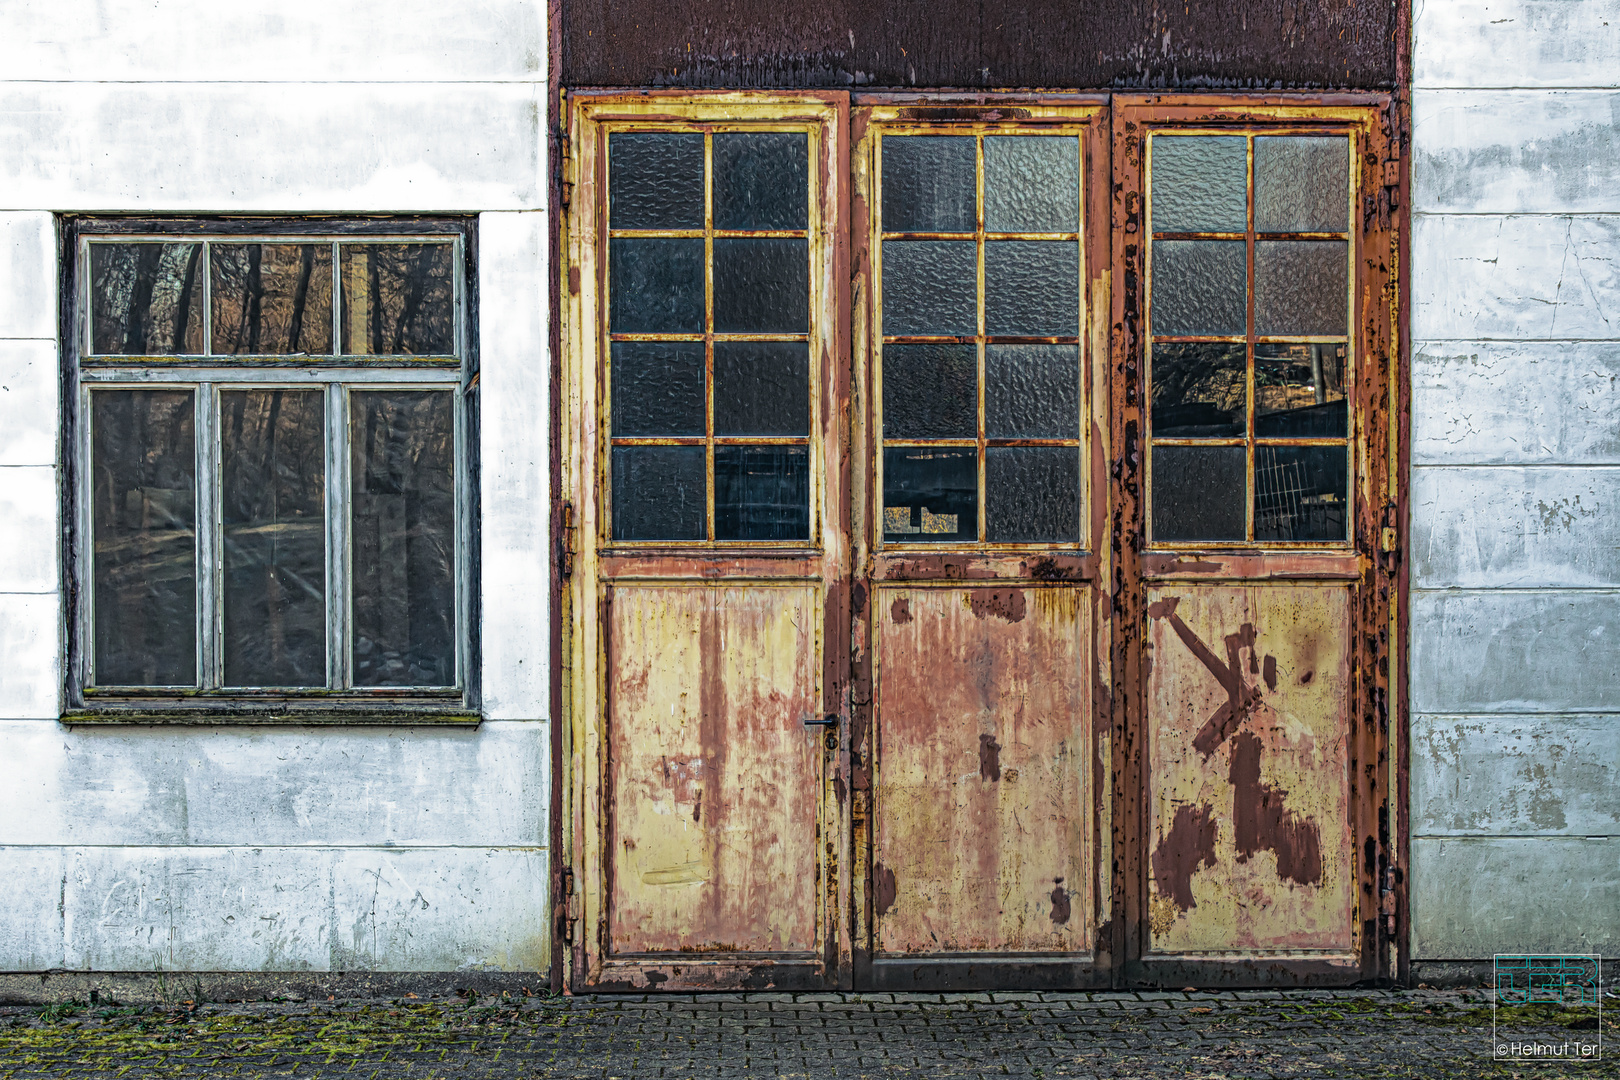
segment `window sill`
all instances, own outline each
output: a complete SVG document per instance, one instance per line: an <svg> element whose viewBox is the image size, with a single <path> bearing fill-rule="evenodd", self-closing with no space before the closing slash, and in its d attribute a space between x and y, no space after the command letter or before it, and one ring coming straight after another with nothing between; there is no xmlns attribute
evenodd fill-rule
<svg viewBox="0 0 1620 1080"><path fill-rule="evenodd" d="M453 706L416 703L357 703L339 706L329 702L292 705L214 704L196 707L166 706L162 704L99 705L95 707L64 710L59 719L63 725L260 726L432 726L475 727L482 722L482 715L458 703Z"/></svg>

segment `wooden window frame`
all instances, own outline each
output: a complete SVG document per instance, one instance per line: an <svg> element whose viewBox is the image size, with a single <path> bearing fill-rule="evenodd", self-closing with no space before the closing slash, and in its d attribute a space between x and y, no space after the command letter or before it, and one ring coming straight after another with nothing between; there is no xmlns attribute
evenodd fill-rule
<svg viewBox="0 0 1620 1080"><path fill-rule="evenodd" d="M477 651L476 434L476 226L471 218L318 219L76 218L63 221L63 263L63 507L67 647L63 723L207 724L479 723ZM327 683L320 688L224 686L218 423L221 393L241 390L303 390L323 393ZM93 672L94 593L89 506L91 394L114 389L171 389L193 393L197 553L196 603L197 675L194 687L95 686ZM430 389L452 395L454 478L454 643L456 679L449 687L355 687L351 671L350 410L354 392ZM332 354L224 355L177 353L149 356L91 354L88 255L93 244L134 242L332 244ZM442 356L343 354L341 331L341 244L448 243L452 246L453 352ZM211 274L206 250L201 266L204 349L209 348Z"/></svg>

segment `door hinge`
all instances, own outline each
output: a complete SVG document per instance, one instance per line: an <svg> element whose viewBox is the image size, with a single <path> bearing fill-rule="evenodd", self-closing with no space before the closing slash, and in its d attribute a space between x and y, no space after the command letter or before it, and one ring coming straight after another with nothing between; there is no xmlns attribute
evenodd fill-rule
<svg viewBox="0 0 1620 1080"><path fill-rule="evenodd" d="M563 894L559 922L560 935L565 943L571 946L574 940L574 925L578 919L578 901L574 887L574 873L572 868L563 868L560 877L560 889Z"/></svg>
<svg viewBox="0 0 1620 1080"><path fill-rule="evenodd" d="M563 579L567 580L572 576L574 556L576 552L574 510L572 503L565 501L562 506L560 518L559 557L560 572Z"/></svg>

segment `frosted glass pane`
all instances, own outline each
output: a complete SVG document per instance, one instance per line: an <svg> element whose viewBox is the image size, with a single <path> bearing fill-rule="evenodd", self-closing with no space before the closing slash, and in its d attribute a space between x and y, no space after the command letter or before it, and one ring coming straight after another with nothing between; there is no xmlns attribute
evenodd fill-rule
<svg viewBox="0 0 1620 1080"><path fill-rule="evenodd" d="M1270 136L1255 139L1255 226L1257 232L1342 232L1348 228L1348 188L1349 140L1341 137Z"/></svg>
<svg viewBox="0 0 1620 1080"><path fill-rule="evenodd" d="M1348 335L1348 247L1345 241L1258 241L1255 253L1255 296L1257 333L1264 336L1299 335Z"/></svg>
<svg viewBox="0 0 1620 1080"><path fill-rule="evenodd" d="M1180 136L1154 135L1151 141L1151 222L1154 232L1245 232L1247 225L1246 194L1246 138L1223 136Z"/></svg>
<svg viewBox="0 0 1620 1080"><path fill-rule="evenodd" d="M1152 296L1152 331L1154 335L1244 335L1246 323L1246 254L1244 241L1194 241L1155 241L1153 245Z"/></svg>
<svg viewBox="0 0 1620 1080"><path fill-rule="evenodd" d="M1245 483L1246 453L1243 447L1153 446L1152 453L1152 504L1153 542L1162 543L1197 541L1242 541L1245 537Z"/></svg>
<svg viewBox="0 0 1620 1080"><path fill-rule="evenodd" d="M1047 543L1076 542L1079 534L1079 448L1071 447L989 447L986 451L986 506L988 541L995 542L1028 542Z"/></svg>
<svg viewBox="0 0 1620 1080"><path fill-rule="evenodd" d="M885 232L973 232L975 227L975 139L961 136L888 136L882 138L882 226Z"/></svg>
<svg viewBox="0 0 1620 1080"><path fill-rule="evenodd" d="M976 331L976 245L971 241L884 241L882 251L883 301L883 333L889 336L912 335L973 335Z"/></svg>
<svg viewBox="0 0 1620 1080"><path fill-rule="evenodd" d="M703 227L703 135L699 133L613 133L609 139L609 224L614 229L699 229Z"/></svg>
<svg viewBox="0 0 1620 1080"><path fill-rule="evenodd" d="M1077 345L992 344L987 346L985 402L987 436L991 438L1078 438L1079 352Z"/></svg>
<svg viewBox="0 0 1620 1080"><path fill-rule="evenodd" d="M1079 140L1074 136L994 136L985 138L985 228L992 232L1076 232L1079 227L1080 174Z"/></svg>
<svg viewBox="0 0 1620 1080"><path fill-rule="evenodd" d="M977 359L975 346L956 344L885 344L882 359L883 427L885 439L955 438L973 439L977 433Z"/></svg>
<svg viewBox="0 0 1620 1080"><path fill-rule="evenodd" d="M1079 246L1073 241L990 241L985 244L986 330L988 334L1016 336L1079 336Z"/></svg>

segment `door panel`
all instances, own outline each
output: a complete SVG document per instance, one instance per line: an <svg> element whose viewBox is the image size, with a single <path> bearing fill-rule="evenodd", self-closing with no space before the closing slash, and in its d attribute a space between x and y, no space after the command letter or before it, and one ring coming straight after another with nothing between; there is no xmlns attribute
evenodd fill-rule
<svg viewBox="0 0 1620 1080"><path fill-rule="evenodd" d="M1091 903L1090 724L1091 711L1090 612L1084 590L1063 587L949 588L880 588L878 595L879 722L874 879L877 957L975 952L1076 953L1090 948Z"/></svg>
<svg viewBox="0 0 1620 1080"><path fill-rule="evenodd" d="M609 626L609 795L611 807L609 953L811 952L816 946L819 775L822 751L818 731L804 724L819 713L819 590L813 587L681 587L616 587L611 594Z"/></svg>
<svg viewBox="0 0 1620 1080"><path fill-rule="evenodd" d="M1349 589L1342 586L1168 586L1148 589L1149 822L1151 887L1149 917L1153 952L1180 953L1281 950L1349 953L1355 944L1351 919L1355 880L1349 824Z"/></svg>

